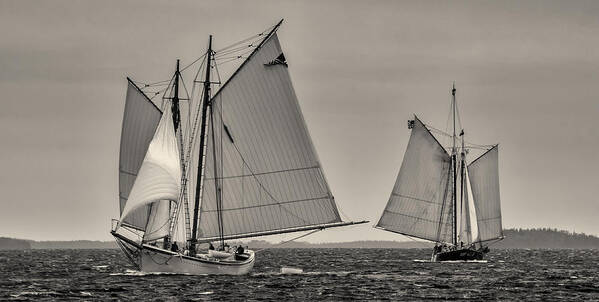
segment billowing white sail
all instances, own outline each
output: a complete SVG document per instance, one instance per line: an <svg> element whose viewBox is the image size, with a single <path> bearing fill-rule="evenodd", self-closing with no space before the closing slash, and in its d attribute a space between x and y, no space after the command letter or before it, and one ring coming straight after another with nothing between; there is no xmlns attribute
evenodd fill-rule
<svg viewBox="0 0 599 302"><path fill-rule="evenodd" d="M451 170L451 158L422 122L416 116L408 145L394 188L384 211L377 225L378 228L410 236L434 241L447 242L452 242L452 233L451 186L448 182Z"/></svg>
<svg viewBox="0 0 599 302"><path fill-rule="evenodd" d="M501 217L499 184L498 165L498 144L491 149L472 162L468 167L468 170L474 203L476 209L476 213L478 229L478 236L477 241L485 241L502 238L503 237Z"/></svg>
<svg viewBox="0 0 599 302"><path fill-rule="evenodd" d="M167 107L161 118L153 138L150 144L126 204L121 215L121 222L137 209L162 200L167 200L178 201L181 188L181 172L178 147L174 129L173 122L169 106L165 106Z"/></svg>
<svg viewBox="0 0 599 302"><path fill-rule="evenodd" d="M161 118L161 111L128 79L128 85L122 127L120 149L119 172L119 188L120 210L122 214L150 143L156 131L157 126ZM145 207L131 212L122 222L141 230L145 228L148 217L149 208Z"/></svg>
<svg viewBox="0 0 599 302"><path fill-rule="evenodd" d="M212 118L208 124L205 164L205 176L203 184L198 237L200 241L218 237L221 231L225 237L341 222L337 208L325 178L307 129L294 91L277 35L273 34L240 68L212 99ZM221 195L222 204L217 204L217 193ZM218 208L222 214L220 220Z"/></svg>

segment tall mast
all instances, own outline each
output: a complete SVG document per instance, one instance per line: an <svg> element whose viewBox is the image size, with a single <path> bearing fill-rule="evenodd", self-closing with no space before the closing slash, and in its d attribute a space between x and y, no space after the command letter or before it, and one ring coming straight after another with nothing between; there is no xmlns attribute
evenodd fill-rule
<svg viewBox="0 0 599 302"><path fill-rule="evenodd" d="M461 159L460 169L461 167L460 176L460 182L461 180L460 187L460 212L462 216L461 217L465 214L461 211L465 210L464 205L465 194L467 194L467 189L465 185L466 171L465 162L464 135L464 130L462 129L459 135L460 135L461 139L461 149L460 156L461 154L460 161ZM471 222L468 221L464 221L467 225ZM464 242L463 238L460 238L460 241ZM468 217L469 219L469 216L465 216ZM467 231L470 232L470 230Z"/></svg>
<svg viewBox="0 0 599 302"><path fill-rule="evenodd" d="M457 201L456 194L457 184L456 180L457 176L456 165L456 131L456 104L455 93L456 95L455 80L452 87L452 102L453 120L452 153L453 177L453 192L452 197L454 214L453 217L453 241L454 245L457 245Z"/></svg>
<svg viewBox="0 0 599 302"><path fill-rule="evenodd" d="M192 225L192 234L190 240L190 254L193 256L196 252L197 234L200 199L200 193L202 178L202 173L204 162L204 152L207 121L206 117L208 108L210 105L210 95L211 85L210 78L212 55L212 35L210 35L207 53L207 58L206 71L203 90L202 110L200 134L200 141L197 177L196 187L195 192L194 209Z"/></svg>
<svg viewBox="0 0 599 302"><path fill-rule="evenodd" d="M174 94L172 100L172 107L171 105L175 133L177 132L180 121L179 97L179 80L180 76L179 65L179 59L177 59L175 77L174 83L173 88L174 86Z"/></svg>

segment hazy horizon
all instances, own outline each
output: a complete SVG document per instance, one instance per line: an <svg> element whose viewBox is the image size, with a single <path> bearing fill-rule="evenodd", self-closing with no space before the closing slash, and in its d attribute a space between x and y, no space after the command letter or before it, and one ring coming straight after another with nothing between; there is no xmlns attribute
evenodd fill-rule
<svg viewBox="0 0 599 302"><path fill-rule="evenodd" d="M0 0L0 88L4 105L0 113L0 138L3 142L0 178L0 236L41 240L110 240L110 219L118 217L118 154L127 75L144 83L170 78L177 58L185 65L204 53L208 35L213 34L217 49L259 32L285 18L279 36L300 105L332 192L343 214L353 220L371 220L370 224L322 231L302 239L311 242L370 240L408 241L406 237L372 228L385 206L399 169L410 133L405 124L415 113L426 123L444 130L449 112L451 82L456 81L461 120L469 142L499 145L501 203L504 228L549 227L599 236L598 170L599 124L599 2L591 1L292 1L172 1L88 1L60 0L49 2ZM299 234L287 234L272 240L291 239Z"/></svg>

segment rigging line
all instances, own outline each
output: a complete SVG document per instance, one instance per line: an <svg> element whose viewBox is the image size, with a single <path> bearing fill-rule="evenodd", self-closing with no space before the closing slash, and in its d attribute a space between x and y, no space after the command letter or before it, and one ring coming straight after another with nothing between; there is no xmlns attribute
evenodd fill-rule
<svg viewBox="0 0 599 302"><path fill-rule="evenodd" d="M236 52L240 52L246 50L247 50L247 48L257 47L253 44L258 41L260 40L258 38L256 41L252 41L252 43L232 49L222 52L217 52L215 55L215 57L221 57L223 56L232 54Z"/></svg>
<svg viewBox="0 0 599 302"><path fill-rule="evenodd" d="M495 145L491 144L478 144L470 142L471 141L464 140L464 141L467 145L465 146L470 147L476 147L487 148L491 148ZM435 132L435 133L443 135L448 137L452 137L452 135L443 131L433 127L427 124L424 125L432 131L430 132Z"/></svg>
<svg viewBox="0 0 599 302"><path fill-rule="evenodd" d="M200 90L199 94L200 100L197 107L193 127L191 130L190 137L190 141L188 142L187 159L188 165L191 164L193 149L195 146L196 140L195 138L197 134L197 126L199 122L200 116L200 111L202 107L202 102L204 91ZM196 75L194 79L194 83L192 87L192 94L191 98L193 102L194 98L195 93L194 90L196 89L197 85L196 81L198 76L205 66L205 61L203 61L200 66ZM187 110L190 111L192 110Z"/></svg>
<svg viewBox="0 0 599 302"><path fill-rule="evenodd" d="M405 234L401 234L399 235L403 235L403 236L408 238L413 241L420 244L425 248L430 248L430 247L427 243L420 241L419 241L415 239L410 236L404 235Z"/></svg>
<svg viewBox="0 0 599 302"><path fill-rule="evenodd" d="M324 229L317 229L305 234L303 234L301 235L285 241L281 241L281 242L273 246L265 248L255 251L255 253L261 252L266 250L274 248L277 246L278 246L297 240L306 237L315 233L318 232L322 231Z"/></svg>
<svg viewBox="0 0 599 302"><path fill-rule="evenodd" d="M245 174L229 176L222 176L217 179L224 179L243 178L248 177L256 175L264 175L281 173L286 172L291 172L295 171L308 170L320 168L319 166L310 166L312 167L297 168L293 168L282 170L271 171L255 173L256 174ZM214 180L214 178L205 178L208 180Z"/></svg>
<svg viewBox="0 0 599 302"><path fill-rule="evenodd" d="M299 219L305 223L309 223L306 220L296 215L283 207L279 202L266 188L260 181L247 162L243 156L235 143L232 143L232 144L239 155L243 163L244 163L255 180L264 191L275 203L279 205L279 209L280 208L286 212ZM220 110L220 106L218 106L218 110ZM221 105L222 103L222 97L221 99Z"/></svg>
<svg viewBox="0 0 599 302"><path fill-rule="evenodd" d="M139 86L143 86L142 88L148 87L160 84L160 85L164 85L164 83L167 83L171 80L164 80L151 83L147 83L135 81L132 80L133 82Z"/></svg>
<svg viewBox="0 0 599 302"><path fill-rule="evenodd" d="M183 80L181 73L179 71L179 73L181 77L181 83L184 89L186 94L186 98L190 101L191 101L191 98L188 90L186 86L184 81Z"/></svg>
<svg viewBox="0 0 599 302"><path fill-rule="evenodd" d="M234 211L248 209L265 207L274 206L278 204L264 204L262 205L252 205L233 208L221 209L222 212L229 211ZM280 204L296 203L303 202L308 202L318 200L327 199L328 196L322 196L324 197L319 197L303 199L299 199L280 202ZM206 210L205 213L211 213L216 212L216 210Z"/></svg>
<svg viewBox="0 0 599 302"><path fill-rule="evenodd" d="M221 54L220 56L215 57L215 59L225 59L235 57L239 58L246 55L247 54L251 53L257 46L253 46L251 47L242 49L238 51L225 54Z"/></svg>
<svg viewBox="0 0 599 302"><path fill-rule="evenodd" d="M215 69L217 75L219 87L220 87L221 79L220 73L218 68L218 64L215 59L214 69ZM222 111L221 113L221 121L224 125L224 123L222 119Z"/></svg>
<svg viewBox="0 0 599 302"><path fill-rule="evenodd" d="M446 122L445 133L448 133L451 127L453 107L453 99L450 98L450 108L449 108ZM447 140L448 144L450 141L448 138ZM452 135L449 136L452 137Z"/></svg>
<svg viewBox="0 0 599 302"><path fill-rule="evenodd" d="M193 79L193 82L194 84L198 82L199 81L197 81L200 74L203 69L204 67L205 69L205 62L208 60L203 60L198 69L198 70L195 75ZM201 57L204 58L205 58L208 53L207 50L206 53ZM209 65L208 63L207 65Z"/></svg>
<svg viewBox="0 0 599 302"><path fill-rule="evenodd" d="M255 34L247 38L229 45L218 50L216 50L216 52L220 52L228 49L235 46L246 42L250 40L264 35L265 33L270 32L270 30L276 26L276 25L272 26L271 26L261 32L257 34Z"/></svg>
<svg viewBox="0 0 599 302"><path fill-rule="evenodd" d="M139 88L142 90L143 90L147 88L151 88L163 86L167 86L168 84L167 82L163 82L165 83L151 85L145 84Z"/></svg>
<svg viewBox="0 0 599 302"><path fill-rule="evenodd" d="M465 144L466 143L471 146L482 147L487 148L491 148L495 146L495 144L476 144L465 140Z"/></svg>
<svg viewBox="0 0 599 302"><path fill-rule="evenodd" d="M460 115L459 109L457 105L457 97L456 100L456 106L455 104L456 108L456 111L457 119L459 127L458 129L464 130L463 129L463 128Z"/></svg>
<svg viewBox="0 0 599 302"><path fill-rule="evenodd" d="M453 135L439 129L432 126L428 124L424 124L423 122L424 125L432 131L438 132L440 134L450 137L454 136Z"/></svg>
<svg viewBox="0 0 599 302"><path fill-rule="evenodd" d="M239 54L240 55L225 56L223 57L215 58L215 60L220 60L235 59L247 58L247 54L251 53L252 49L251 51Z"/></svg>
<svg viewBox="0 0 599 302"><path fill-rule="evenodd" d="M206 52L205 54L199 57L193 61L192 62L181 69L180 68L180 72L182 72L196 63L201 60L202 60L202 63L206 55Z"/></svg>
<svg viewBox="0 0 599 302"><path fill-rule="evenodd" d="M172 85L175 79L175 74L173 74L169 83L169 85L162 90L159 90L155 95L159 94L160 92L164 91L164 93L162 99L162 106L165 106L165 101L167 101L167 96L166 98L167 92L172 93L173 93L173 91L171 87L175 85ZM169 92L169 88L171 88L170 90Z"/></svg>
<svg viewBox="0 0 599 302"><path fill-rule="evenodd" d="M239 58L232 58L230 59L226 59L228 60L218 62L218 64L222 65L235 61L241 59ZM245 57L244 59L246 59Z"/></svg>

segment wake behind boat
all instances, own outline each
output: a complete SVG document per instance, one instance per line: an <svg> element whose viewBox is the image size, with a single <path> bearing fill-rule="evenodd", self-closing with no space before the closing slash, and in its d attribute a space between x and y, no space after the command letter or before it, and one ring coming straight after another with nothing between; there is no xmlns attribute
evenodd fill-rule
<svg viewBox="0 0 599 302"><path fill-rule="evenodd" d="M120 218L114 221L111 233L130 262L143 272L162 272L196 274L247 274L253 267L256 255L253 251L239 243L229 248L228 240L337 227L365 222L343 222L313 146L292 86L287 63L276 33L282 21L259 34L217 51L212 50L212 35L204 56L181 70L178 64L171 80L139 86L129 78L121 137L119 174ZM245 59L222 86L217 66L241 59ZM182 73L196 63L201 65L194 74L191 91L187 90ZM146 93L153 97L162 94L162 104L156 105ZM216 84L219 89L212 95L212 89ZM217 74L217 80L211 79L212 73ZM186 95L180 98L180 91L185 91ZM159 91L149 91L158 86Z"/></svg>
<svg viewBox="0 0 599 302"><path fill-rule="evenodd" d="M457 106L455 96L455 84L452 88L452 101L453 133L449 134L425 125L415 115L414 120L408 121L408 127L412 132L394 188L384 211L375 227L384 230L430 241L436 242L432 255L432 261L481 260L489 250L488 244L503 239L499 192L498 161L498 146L466 145L463 130L456 136L456 124ZM453 143L447 150L431 132L429 128L450 138ZM472 149L483 149L484 153L467 165L466 156ZM456 145L461 138L461 146Z"/></svg>

